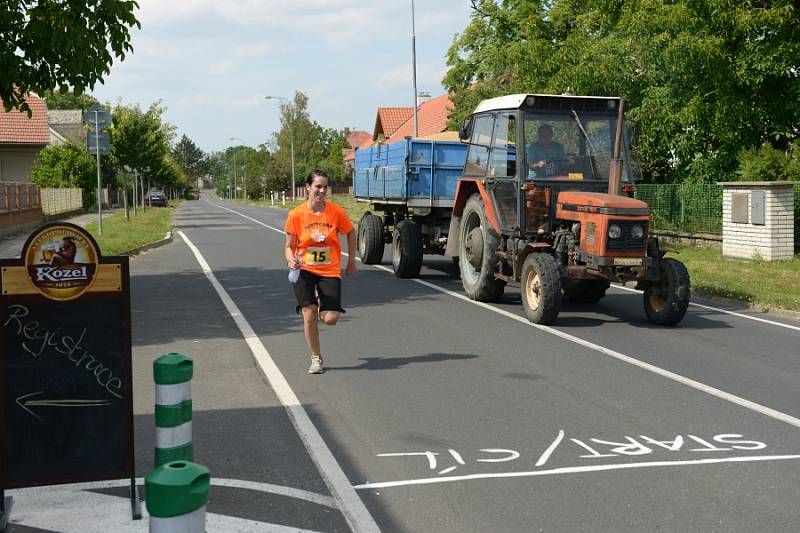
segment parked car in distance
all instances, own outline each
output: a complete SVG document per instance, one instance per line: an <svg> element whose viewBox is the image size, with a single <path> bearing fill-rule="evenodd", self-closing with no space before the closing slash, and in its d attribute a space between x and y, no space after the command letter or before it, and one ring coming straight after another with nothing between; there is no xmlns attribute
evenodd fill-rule
<svg viewBox="0 0 800 533"><path fill-rule="evenodd" d="M151 191L146 194L145 199L145 203L150 206L159 207L167 207L168 203L166 195L161 191Z"/></svg>

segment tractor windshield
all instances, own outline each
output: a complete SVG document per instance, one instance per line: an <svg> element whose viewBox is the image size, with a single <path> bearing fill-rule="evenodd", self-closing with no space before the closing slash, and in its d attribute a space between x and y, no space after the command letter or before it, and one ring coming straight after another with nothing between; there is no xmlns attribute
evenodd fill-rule
<svg viewBox="0 0 800 533"><path fill-rule="evenodd" d="M582 114L571 111L569 115L562 114L528 113L524 114L524 135L526 166L528 179L551 179L608 181L610 162L613 155L613 149L616 130L616 115ZM628 181L629 166L627 159L627 145L620 156L627 160L623 166L623 180ZM626 134L626 140L631 139L630 135Z"/></svg>

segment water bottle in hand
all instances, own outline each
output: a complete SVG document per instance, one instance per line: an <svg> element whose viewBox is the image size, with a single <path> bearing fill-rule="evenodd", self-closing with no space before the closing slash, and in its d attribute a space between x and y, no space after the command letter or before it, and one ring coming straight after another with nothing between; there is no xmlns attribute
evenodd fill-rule
<svg viewBox="0 0 800 533"><path fill-rule="evenodd" d="M288 276L288 281L291 283L295 283L299 278L300 274L300 270L299 266L295 269L290 269ZM295 258L296 262L300 262L302 257L299 253Z"/></svg>

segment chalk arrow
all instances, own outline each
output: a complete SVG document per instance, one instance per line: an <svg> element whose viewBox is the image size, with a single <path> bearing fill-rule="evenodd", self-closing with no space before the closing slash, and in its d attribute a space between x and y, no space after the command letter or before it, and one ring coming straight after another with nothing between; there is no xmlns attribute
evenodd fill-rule
<svg viewBox="0 0 800 533"><path fill-rule="evenodd" d="M16 403L27 412L41 421L46 422L45 420L28 408L38 406L63 407L98 407L110 405L109 400L99 399L69 399L41 400L43 399L34 400L29 398L45 393L43 391L39 391L21 396L16 399Z"/></svg>

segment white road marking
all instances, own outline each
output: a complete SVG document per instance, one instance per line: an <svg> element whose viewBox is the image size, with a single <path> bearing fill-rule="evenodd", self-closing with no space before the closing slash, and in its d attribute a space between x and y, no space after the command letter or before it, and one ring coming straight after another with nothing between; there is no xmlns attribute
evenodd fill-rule
<svg viewBox="0 0 800 533"><path fill-rule="evenodd" d="M552 454L556 449L563 439L565 435L564 430L560 430L555 440L551 444L543 453L535 465L536 467L543 466L547 462Z"/></svg>
<svg viewBox="0 0 800 533"><path fill-rule="evenodd" d="M204 273L218 294L236 324L254 356L259 367L276 394L279 400L286 409L300 437L336 500L341 504L340 509L352 529L357 532L379 531L378 527L331 452L268 351L229 295L222 286L198 249L183 232L179 231L180 235L194 254Z"/></svg>
<svg viewBox="0 0 800 533"><path fill-rule="evenodd" d="M456 476L447 476L432 478L423 478L407 480L382 482L373 482L357 485L353 488L358 490L443 483L470 480L529 477L592 472L643 468L666 467L689 466L724 463L757 462L787 460L800 460L800 455L776 455L774 456L754 456L719 458L683 461L667 461L617 464L564 467L547 470L516 472L475 474Z"/></svg>
<svg viewBox="0 0 800 533"><path fill-rule="evenodd" d="M769 320L719 308L691 302L688 305L714 311L746 319L781 327L793 330L800 331L800 327L775 321ZM635 293L641 294L644 292L637 289L615 284L613 286L616 288Z"/></svg>
<svg viewBox="0 0 800 533"><path fill-rule="evenodd" d="M525 318L495 307L483 302L472 300L466 296L449 290L419 279L409 279L411 281L469 303L473 304L521 323L617 359L703 392L794 426L800 428L800 419L702 383L650 364L632 357L574 336L545 325L533 324ZM274 231L283 232L234 210L218 206L235 214L242 216ZM381 265L369 265L373 267L393 274L392 270ZM746 318L756 318L740 315ZM727 313L736 314L722 310L720 310Z"/></svg>
<svg viewBox="0 0 800 533"><path fill-rule="evenodd" d="M150 528L146 506L142 505L142 519L135 521L131 519L129 499L90 491L98 489L129 486L129 480L115 480L113 481L85 483L59 486L19 489L7 492L15 497L10 519L12 524L70 533L144 533ZM309 530L206 512L206 523L208 531L222 531L229 533L315 533ZM307 492L287 487L269 486L259 488L255 485L266 485L237 480L216 480L212 479L212 485L230 486L281 494L288 488L295 495ZM316 500L329 500L330 507L337 508L334 501L326 496L309 493ZM136 481L142 485L141 478ZM278 490L261 490L265 488Z"/></svg>

